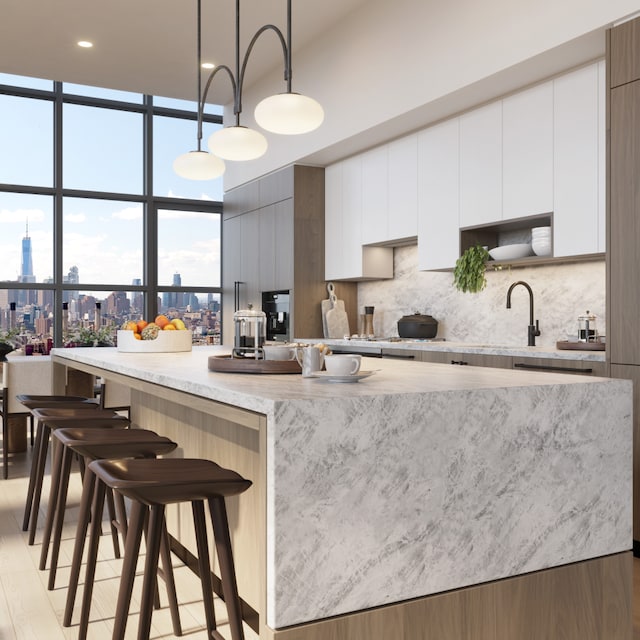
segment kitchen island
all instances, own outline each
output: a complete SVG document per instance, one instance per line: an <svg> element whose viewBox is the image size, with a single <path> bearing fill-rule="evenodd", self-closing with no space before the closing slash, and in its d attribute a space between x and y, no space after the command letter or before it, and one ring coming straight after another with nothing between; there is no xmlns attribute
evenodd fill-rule
<svg viewBox="0 0 640 640"><path fill-rule="evenodd" d="M253 487L229 505L239 585L248 624L264 639L285 640L423 638L575 638L630 639L632 465L631 384L626 381L533 372L363 359L363 370L377 369L374 375L356 384L339 384L293 375L224 374L207 370L208 357L225 349L196 346L191 353L156 354L120 353L113 348L55 349L52 356L58 375L71 368L131 386L133 422L172 437L179 443L178 455L212 458L253 480ZM195 546L188 524L190 510L178 509L168 515L176 551L188 559Z"/></svg>

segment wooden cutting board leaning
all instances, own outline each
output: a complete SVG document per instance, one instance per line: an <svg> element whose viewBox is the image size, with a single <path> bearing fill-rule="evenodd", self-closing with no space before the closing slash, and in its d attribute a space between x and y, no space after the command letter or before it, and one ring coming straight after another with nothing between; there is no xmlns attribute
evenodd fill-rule
<svg viewBox="0 0 640 640"><path fill-rule="evenodd" d="M337 299L334 283L329 282L327 288L329 295L329 299L321 302L324 336L326 338L340 339L350 335L348 316L345 309L344 301Z"/></svg>

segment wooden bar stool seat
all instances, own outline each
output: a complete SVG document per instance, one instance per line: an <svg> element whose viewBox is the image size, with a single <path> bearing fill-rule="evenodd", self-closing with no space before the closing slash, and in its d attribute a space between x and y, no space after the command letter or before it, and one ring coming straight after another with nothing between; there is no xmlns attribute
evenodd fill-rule
<svg viewBox="0 0 640 640"><path fill-rule="evenodd" d="M224 599L227 608L232 640L243 640L244 636L225 502L226 498L243 493L253 484L235 472L224 468L209 460L166 458L153 460L105 460L92 462L89 467L105 485L123 494L132 500L132 506L117 604L113 635L113 640L121 640L124 636L145 517L148 509L149 520L138 635L139 639L149 638L159 553L165 524L165 505L191 501L196 537L199 573L201 581L208 635L217 640L225 640L216 629L204 503L208 502L221 576Z"/></svg>
<svg viewBox="0 0 640 640"><path fill-rule="evenodd" d="M158 455L166 455L178 447L175 442L152 431L143 429L114 430L110 429L87 429L73 427L56 429L51 436L57 440L64 451L62 468L63 474L60 479L61 488L56 509L51 569L54 573L64 515L63 486L68 480L69 461L72 453L83 456L87 465L90 461L106 458L153 458ZM70 627L77 591L87 530L92 517L95 526L92 530L87 561L82 613L80 625L80 637L86 637L99 543L99 525L102 515L102 504L92 506L92 500L96 493L96 477L88 467L84 480L63 624ZM167 539L163 556L164 575L167 581L174 630L180 631L176 594ZM126 514L123 502L116 500L116 505L120 506L117 516L118 523L126 541ZM52 577L50 573L49 582L52 589Z"/></svg>
<svg viewBox="0 0 640 640"><path fill-rule="evenodd" d="M112 426L125 427L130 424L129 420L121 416L115 411L101 411L95 403L78 403L71 405L31 409L32 413L38 424L29 482L23 522L23 531L29 530L28 545L34 545L43 483L44 479L49 443L52 422L56 421L56 427L80 425L90 427L93 421L107 419L115 421Z"/></svg>

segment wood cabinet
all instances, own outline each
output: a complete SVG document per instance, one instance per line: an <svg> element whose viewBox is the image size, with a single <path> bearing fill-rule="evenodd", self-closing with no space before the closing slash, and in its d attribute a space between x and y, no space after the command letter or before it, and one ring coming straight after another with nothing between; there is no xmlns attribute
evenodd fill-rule
<svg viewBox="0 0 640 640"><path fill-rule="evenodd" d="M452 268L460 254L459 233L460 226L459 213L460 190L459 185L459 118L454 118L418 133L418 171L420 178L418 184L418 269L423 270L434 270Z"/></svg>
<svg viewBox="0 0 640 640"><path fill-rule="evenodd" d="M608 340L611 363L640 365L640 288L639 283L640 261L640 193L637 187L640 174L640 81L613 88L610 95L611 116L610 197L610 240L608 253L609 277L609 317L607 323Z"/></svg>
<svg viewBox="0 0 640 640"><path fill-rule="evenodd" d="M551 82L546 82L503 99L502 110L503 128L503 220L553 211L553 86Z"/></svg>
<svg viewBox="0 0 640 640"><path fill-rule="evenodd" d="M638 53L640 49L640 22L637 18L619 25L610 31L610 38L608 54L608 59L610 70L610 87L614 88L624 84L640 80L640 57Z"/></svg>
<svg viewBox="0 0 640 640"><path fill-rule="evenodd" d="M554 220L553 254L557 257L601 252L605 251L604 223L605 217L604 201L605 183L604 159L606 150L602 145L605 127L604 108L600 97L605 95L604 86L600 86L604 63L590 65L554 80L554 112L553 116L554 146L553 160L554 184L553 200Z"/></svg>
<svg viewBox="0 0 640 640"><path fill-rule="evenodd" d="M460 117L460 226L465 227L491 223L502 219L502 175L503 171L502 154L502 101L498 101L467 113Z"/></svg>
<svg viewBox="0 0 640 640"><path fill-rule="evenodd" d="M605 362L581 360L549 358L523 357L513 356L513 368L530 371L537 371L581 375L606 376L607 367Z"/></svg>
<svg viewBox="0 0 640 640"><path fill-rule="evenodd" d="M241 281L239 306L244 309L249 304L261 309L263 291L290 290L290 331L292 336L323 337L320 302L326 295L326 285L324 277L325 186L323 169L314 167L290 166L255 182L230 191L225 197L223 218L223 344L233 345L234 282ZM356 293L345 286L340 290L351 314L355 316ZM247 206L255 207L251 210L241 211Z"/></svg>
<svg viewBox="0 0 640 640"><path fill-rule="evenodd" d="M460 352L456 351L422 351L422 362L429 362L442 363L460 366L472 366L496 368L505 368L510 369L512 366L512 360L511 356L481 354Z"/></svg>

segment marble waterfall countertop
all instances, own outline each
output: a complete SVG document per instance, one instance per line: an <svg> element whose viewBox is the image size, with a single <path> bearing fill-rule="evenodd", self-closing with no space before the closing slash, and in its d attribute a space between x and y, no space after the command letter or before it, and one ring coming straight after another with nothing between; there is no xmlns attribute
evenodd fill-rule
<svg viewBox="0 0 640 640"><path fill-rule="evenodd" d="M336 384L294 375L225 374L207 371L208 355L229 351L223 348L195 347L191 353L156 354L122 353L110 348L54 349L53 360L64 364L83 363L267 415L267 625L279 628L631 549L632 545L632 390L630 381L534 372L364 358L362 368L377 373L356 384Z"/></svg>

